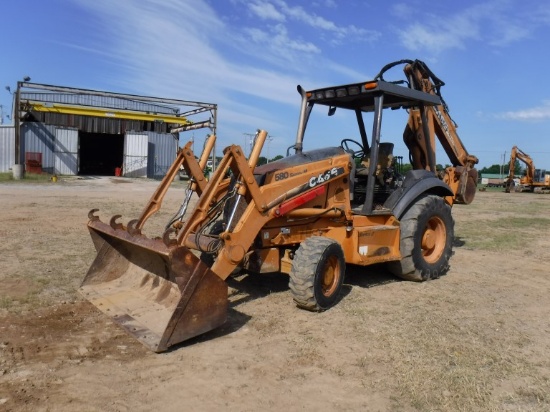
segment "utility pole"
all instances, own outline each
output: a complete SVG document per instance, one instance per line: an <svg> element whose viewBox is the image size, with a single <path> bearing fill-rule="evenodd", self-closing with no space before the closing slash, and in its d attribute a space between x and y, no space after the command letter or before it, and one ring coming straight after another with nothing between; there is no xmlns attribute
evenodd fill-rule
<svg viewBox="0 0 550 412"><path fill-rule="evenodd" d="M20 165L20 105L20 91L22 82L18 81L17 84L16 92L14 100L14 119L13 121L15 129L14 128L15 134L15 165Z"/></svg>
<svg viewBox="0 0 550 412"><path fill-rule="evenodd" d="M253 138L257 135L254 133L243 133L244 136L246 136L244 142L245 142L244 149L246 155L247 151L249 154L252 150L253 142ZM247 141L249 142L249 146L247 145Z"/></svg>
<svg viewBox="0 0 550 412"><path fill-rule="evenodd" d="M21 159L21 128L20 122L21 118L20 105L20 98L21 88L25 86L31 79L29 76L25 76L22 81L17 81L17 87L15 96L14 101L14 117L13 121L15 129L15 165L20 165Z"/></svg>
<svg viewBox="0 0 550 412"><path fill-rule="evenodd" d="M270 142L276 137L272 136L269 136L266 138L267 142L267 156L266 154L267 163L269 163L270 159L269 155L270 149Z"/></svg>

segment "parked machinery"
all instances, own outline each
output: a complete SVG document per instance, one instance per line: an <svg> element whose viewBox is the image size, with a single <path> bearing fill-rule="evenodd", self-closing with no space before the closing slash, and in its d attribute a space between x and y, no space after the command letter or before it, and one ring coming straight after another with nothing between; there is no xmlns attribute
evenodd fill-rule
<svg viewBox="0 0 550 412"><path fill-rule="evenodd" d="M419 60L403 60L385 66L374 80L311 90L298 86L301 107L294 155L260 166L257 162L267 136L267 131L258 131L248 160L241 147L234 145L225 148L223 157L207 183L202 171L210 150L207 146L197 162L189 144L185 146L139 218L123 225L117 215L105 224L91 210L88 227L98 252L82 284L80 293L148 347L157 352L225 323L228 303L226 278L239 269L252 275L271 272L288 273L291 294L298 307L314 311L325 310L336 303L341 289L347 264L367 266L377 263L387 263L389 270L404 279L422 281L439 277L448 271L452 248L454 224L450 209L456 203L469 204L474 198L477 180L476 157L466 152L440 93L443 83ZM327 109L329 117L337 112L349 112L357 123L359 140L343 139L338 146L304 151L304 138L312 110L319 107ZM141 233L145 222L160 206L164 195L182 165L190 178L183 205L159 238L150 238ZM393 154L393 143L381 141L382 119L385 109L409 111L404 136L413 169L403 175ZM452 163L446 170L436 170L435 142L436 136ZM387 82L383 77L390 68L404 64L405 81ZM372 117L372 134L368 139L364 116ZM184 213L194 192L199 199L189 213Z"/></svg>
<svg viewBox="0 0 550 412"><path fill-rule="evenodd" d="M510 191L514 190L519 192L523 191L527 191L531 192L536 191L546 190L550 189L550 175L546 174L546 170L542 169L536 169L533 161L531 157L516 146L512 147L509 166L509 175L505 184L505 192L509 193ZM525 174L519 178L519 185L514 184L517 179L515 175L515 164L517 159L525 164Z"/></svg>

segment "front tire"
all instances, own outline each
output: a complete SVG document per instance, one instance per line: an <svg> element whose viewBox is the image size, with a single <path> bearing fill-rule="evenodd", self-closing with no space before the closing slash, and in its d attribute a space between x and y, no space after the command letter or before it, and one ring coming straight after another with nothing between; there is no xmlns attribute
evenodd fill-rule
<svg viewBox="0 0 550 412"><path fill-rule="evenodd" d="M389 263L389 270L397 276L406 280L417 281L423 281L438 278L449 270L449 261L452 254L452 243L454 235L454 223L451 213L451 208L440 197L433 195L424 195L416 200L405 213L401 219L401 229L400 248L402 260Z"/></svg>
<svg viewBox="0 0 550 412"><path fill-rule="evenodd" d="M341 291L345 273L345 263L344 256L341 246L334 240L323 237L314 236L303 241L295 254L290 275L289 286L295 303L301 308L312 311L320 311L328 309L336 303Z"/></svg>

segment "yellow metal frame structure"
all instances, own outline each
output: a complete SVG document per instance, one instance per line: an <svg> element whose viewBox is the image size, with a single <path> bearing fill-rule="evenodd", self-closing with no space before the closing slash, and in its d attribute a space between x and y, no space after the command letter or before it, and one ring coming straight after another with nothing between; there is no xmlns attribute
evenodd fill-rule
<svg viewBox="0 0 550 412"><path fill-rule="evenodd" d="M106 108L79 106L69 105L57 103L48 103L33 101L24 101L29 105L31 110L39 112L46 112L77 115L99 117L122 119L157 122L162 122L172 124L183 125L183 126L192 124L193 122L182 116L172 116L161 113L150 113L126 110Z"/></svg>
<svg viewBox="0 0 550 412"><path fill-rule="evenodd" d="M13 94L14 99L13 110L13 119L19 119L15 122L15 164L20 164L22 160L21 145L21 133L20 126L26 113L30 111L63 114L110 119L129 120L162 123L171 126L167 128L171 134L187 131L208 128L215 134L217 125L217 104L203 102L129 94L116 93L97 90L76 88L35 83L31 83L25 80L17 83L17 89ZM60 103L55 101L43 100L35 94L30 96L26 93L34 93L39 90L54 94L58 93L85 96L104 97L125 100L131 102L149 104L152 110L148 111L122 109L115 107L97 107L92 105L73 103ZM162 112L161 107L173 107L174 113L162 113L155 110L156 104ZM200 119L193 117L202 113L209 113L209 117ZM215 169L215 148L212 152L213 163ZM108 106L108 103L102 103L103 106Z"/></svg>

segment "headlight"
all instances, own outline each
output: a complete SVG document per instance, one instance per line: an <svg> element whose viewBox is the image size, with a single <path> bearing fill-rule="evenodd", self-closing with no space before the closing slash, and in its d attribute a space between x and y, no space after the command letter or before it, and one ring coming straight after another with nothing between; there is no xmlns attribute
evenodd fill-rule
<svg viewBox="0 0 550 412"><path fill-rule="evenodd" d="M351 86L353 87L349 87L348 90L350 96L353 95L357 95L361 92L360 91L358 86Z"/></svg>
<svg viewBox="0 0 550 412"><path fill-rule="evenodd" d="M347 91L344 89L337 89L336 92L336 96L339 97L343 97L347 96Z"/></svg>

